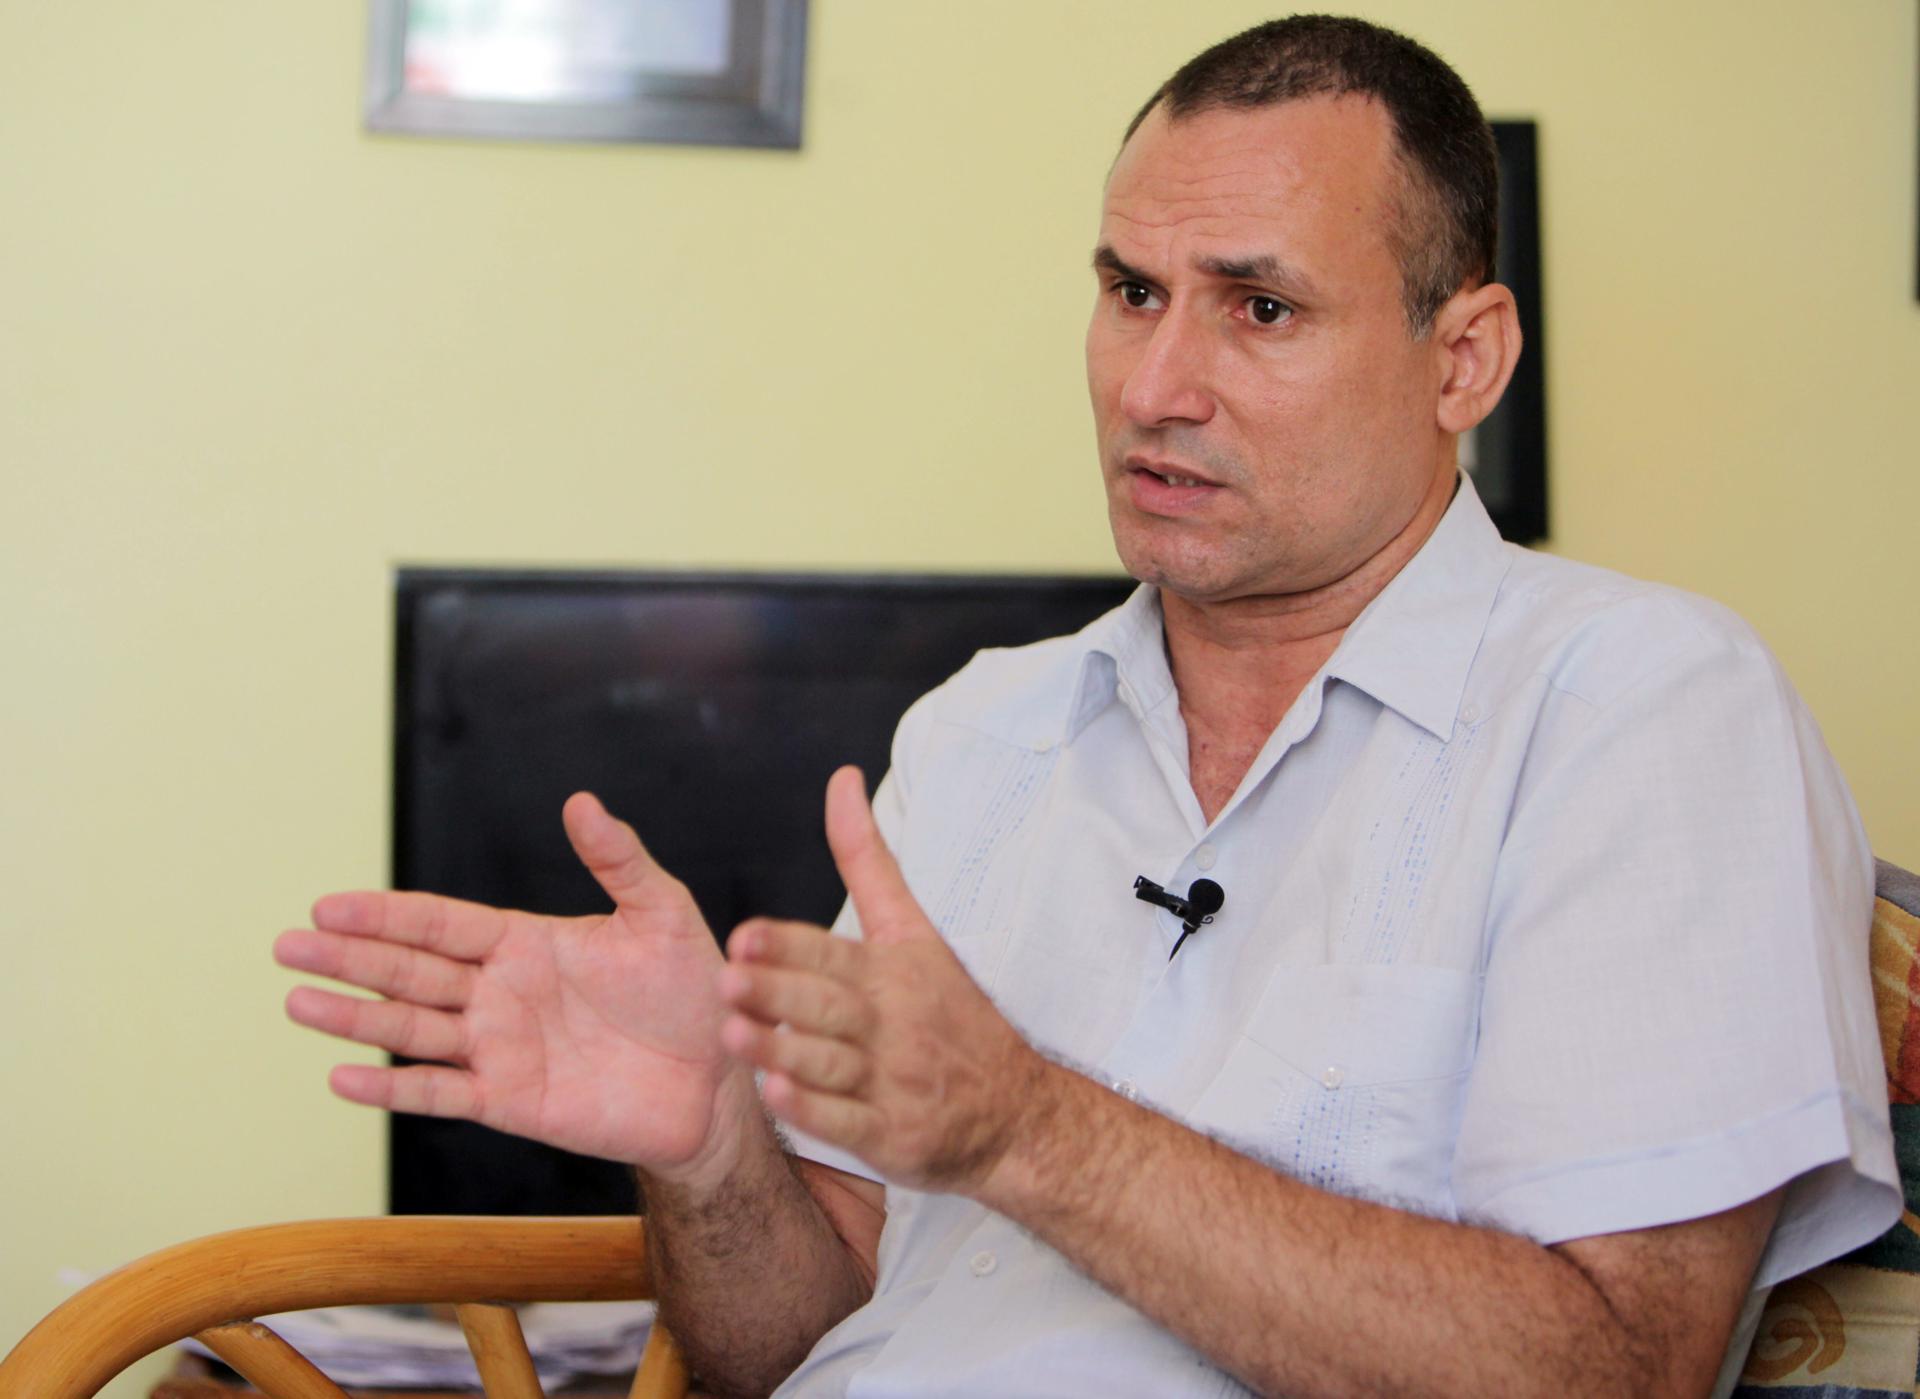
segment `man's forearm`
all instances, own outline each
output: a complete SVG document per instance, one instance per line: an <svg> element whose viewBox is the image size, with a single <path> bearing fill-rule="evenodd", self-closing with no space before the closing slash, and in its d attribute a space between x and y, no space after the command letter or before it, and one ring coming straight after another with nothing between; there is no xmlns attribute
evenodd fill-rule
<svg viewBox="0 0 1920 1399"><path fill-rule="evenodd" d="M783 1149L769 1124L761 1118L728 1168L707 1182L639 1177L647 1215L649 1257L662 1318L688 1355L690 1366L708 1390L725 1395L765 1395L794 1369L820 1336L871 1296L872 1277L818 1198Z"/></svg>
<svg viewBox="0 0 1920 1399"><path fill-rule="evenodd" d="M1296 1396L1356 1394L1658 1394L1705 1391L1713 1374L1657 1327L1642 1335L1621 1324L1605 1293L1573 1259L1518 1237L1441 1221L1315 1190L1111 1093L1079 1074L1055 1066L1017 1144L972 1195L1033 1232L1097 1282L1182 1337L1261 1392ZM1697 1313L1676 1307L1670 1326L1696 1326ZM1690 1284L1683 1272L1657 1281L1682 1290Z"/></svg>

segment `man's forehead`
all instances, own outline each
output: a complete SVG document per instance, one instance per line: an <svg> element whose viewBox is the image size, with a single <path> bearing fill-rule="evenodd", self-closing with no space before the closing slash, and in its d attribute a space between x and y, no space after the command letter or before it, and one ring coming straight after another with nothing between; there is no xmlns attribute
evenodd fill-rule
<svg viewBox="0 0 1920 1399"><path fill-rule="evenodd" d="M1213 106L1170 118L1164 104L1155 107L1118 153L1106 183L1109 195L1148 184L1168 189L1181 184L1203 193L1207 185L1237 176L1286 186L1350 184L1363 187L1390 171L1396 157L1392 121L1384 106L1365 94L1315 95L1252 108Z"/></svg>
<svg viewBox="0 0 1920 1399"><path fill-rule="evenodd" d="M1109 175L1103 203L1101 244L1117 248L1154 244L1175 231L1203 241L1243 241L1264 231L1294 236L1351 236L1361 228L1380 228L1390 215L1397 165L1391 124L1383 107L1369 98L1348 95L1303 98L1253 109L1214 107L1170 119L1157 107L1128 141Z"/></svg>

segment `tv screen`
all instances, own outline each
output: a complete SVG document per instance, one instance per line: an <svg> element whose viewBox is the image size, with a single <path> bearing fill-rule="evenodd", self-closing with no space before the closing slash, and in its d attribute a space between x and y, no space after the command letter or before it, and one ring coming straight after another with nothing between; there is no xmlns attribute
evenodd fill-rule
<svg viewBox="0 0 1920 1399"><path fill-rule="evenodd" d="M843 897L820 827L825 779L841 763L857 763L875 784L886 769L892 731L907 706L986 646L1011 646L1073 631L1125 598L1134 584L1120 578L755 576L402 569L397 578L393 884L560 915L604 911L609 901L573 857L558 816L568 794L588 788L636 828L658 861L687 883L717 937L756 913L830 922ZM396 1213L571 1214L628 1212L637 1204L630 1174L617 1164L580 1158L464 1123L395 1114L390 1127L390 1208Z"/></svg>

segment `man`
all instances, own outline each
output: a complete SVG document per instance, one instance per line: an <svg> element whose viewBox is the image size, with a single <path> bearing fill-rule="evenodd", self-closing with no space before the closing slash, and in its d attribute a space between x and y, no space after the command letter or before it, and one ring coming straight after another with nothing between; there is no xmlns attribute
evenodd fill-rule
<svg viewBox="0 0 1920 1399"><path fill-rule="evenodd" d="M1750 1291L1866 1241L1899 1213L1864 960L1870 865L1854 812L1806 714L1751 634L1708 603L1503 546L1455 465L1455 445L1498 401L1520 347L1510 292L1491 282L1494 176L1489 134L1464 84L1424 48L1360 22L1309 17L1261 27L1200 55L1156 94L1126 137L1106 190L1086 357L1115 544L1142 591L1078 636L979 658L906 717L873 812L850 771L828 787L827 834L853 900L844 933L757 919L734 932L724 964L689 897L589 795L568 801L567 833L617 906L605 919L551 920L405 893L332 895L276 947L281 962L383 993L377 1002L301 987L287 1005L300 1023L447 1066L337 1069L332 1087L355 1102L471 1118L639 1169L665 1316L715 1390L820 1394L1708 1394ZM1218 919L1176 950L1181 922L1126 895L1140 869L1178 889L1205 873L1228 891ZM761 1104L804 1135L789 1156Z"/></svg>

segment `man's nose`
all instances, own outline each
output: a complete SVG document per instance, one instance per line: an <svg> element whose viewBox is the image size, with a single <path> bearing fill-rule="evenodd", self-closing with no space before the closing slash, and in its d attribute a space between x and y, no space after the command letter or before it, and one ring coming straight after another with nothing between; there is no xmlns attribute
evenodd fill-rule
<svg viewBox="0 0 1920 1399"><path fill-rule="evenodd" d="M1141 356L1124 383L1121 399L1122 410L1137 426L1152 427L1208 421L1216 405L1210 387L1210 355L1204 330L1194 324L1191 317L1170 309L1159 318Z"/></svg>

